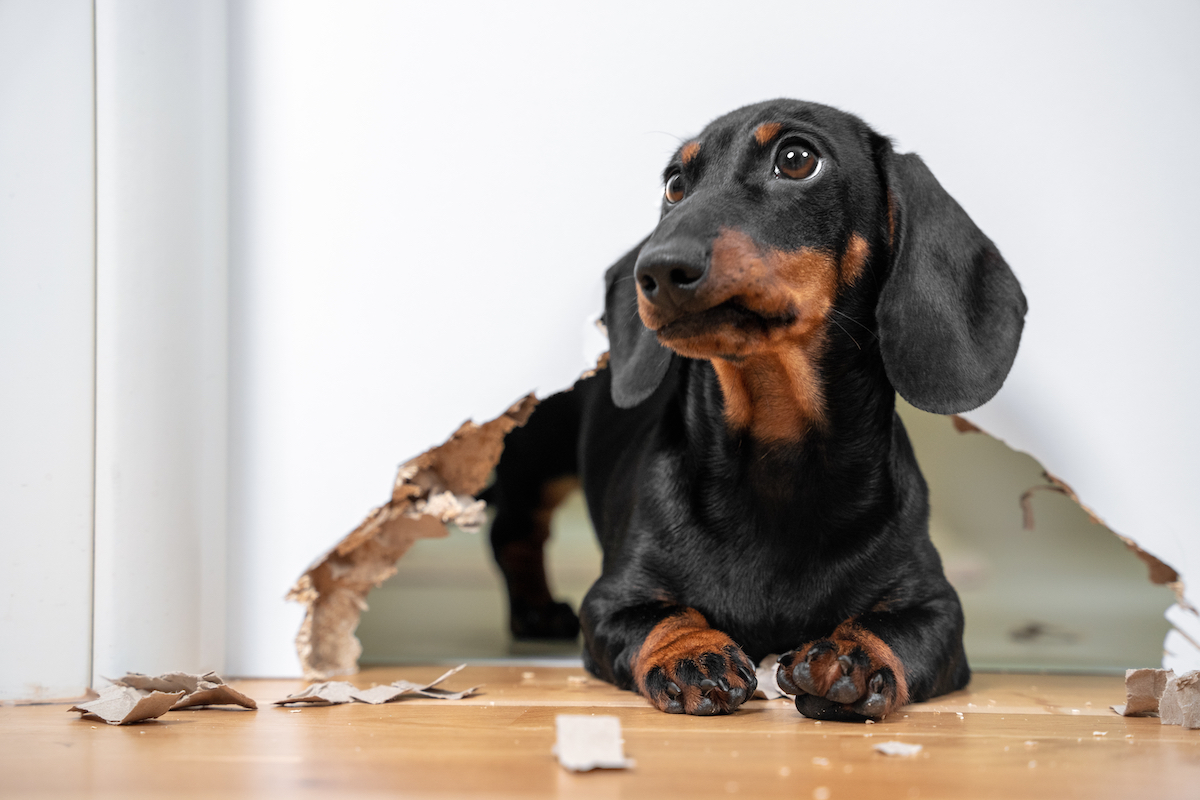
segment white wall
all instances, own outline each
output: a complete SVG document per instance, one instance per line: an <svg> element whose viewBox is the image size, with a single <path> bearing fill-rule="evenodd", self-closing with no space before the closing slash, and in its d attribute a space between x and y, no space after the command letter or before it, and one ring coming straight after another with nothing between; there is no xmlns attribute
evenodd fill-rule
<svg viewBox="0 0 1200 800"><path fill-rule="evenodd" d="M94 283L94 193L92 11L91 0L60 0L40 3L0 2L0 541L4 546L0 565L0 698L49 699L81 696L90 682L92 559Z"/></svg>
<svg viewBox="0 0 1200 800"><path fill-rule="evenodd" d="M100 0L96 7L97 284L95 686L126 672L223 669L225 644L227 292L226 89L225 11L223 2L140 3L132 0Z"/></svg>
<svg viewBox="0 0 1200 800"><path fill-rule="evenodd" d="M804 3L406 4L246 1L225 12L224 2L96 2L94 125L88 3L0 2L0 365L3 369L1 523L9 557L0 567L0 636L33 648L4 684L22 694L74 692L85 661L94 462L96 674L221 666L245 675L294 673L298 610L281 599L294 577L387 494L396 464L443 438L465 417L490 418L530 388L544 394L568 384L582 366L583 319L598 307L601 270L655 224L661 164L679 141L733 106L786 94L852 109L926 161L1005 252L1032 299L1027 338L1008 388L975 420L1042 459L1113 526L1199 581L1200 567L1186 491L1197 482L1197 426L1189 414L1200 366L1188 351L1197 274L1189 240L1200 170L1188 141L1200 118L1195 3ZM64 670L40 688L26 685L53 662ZM95 450L90 453L94 329Z"/></svg>
<svg viewBox="0 0 1200 800"><path fill-rule="evenodd" d="M293 672L291 640L300 616L278 599L307 564L385 498L396 463L443 439L466 416L491 417L529 388L545 393L567 385L581 367L581 320L598 305L598 280L605 266L654 226L662 164L679 140L736 105L782 95L823 101L858 113L907 150L918 150L1011 261L1032 302L1027 337L1008 389L977 420L1043 459L1115 528L1200 579L1185 490L1196 481L1197 426L1187 415L1200 364L1188 354L1190 302L1198 281L1190 238L1200 168L1187 141L1200 121L1195 3L766 3L440 4L259 2L240 4L234 14L233 419L231 549L231 669L246 674Z"/></svg>

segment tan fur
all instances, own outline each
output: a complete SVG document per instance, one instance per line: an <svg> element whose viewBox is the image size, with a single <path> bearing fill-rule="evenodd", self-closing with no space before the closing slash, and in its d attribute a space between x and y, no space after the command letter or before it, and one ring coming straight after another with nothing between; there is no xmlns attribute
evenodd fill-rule
<svg viewBox="0 0 1200 800"><path fill-rule="evenodd" d="M676 678L675 667L682 660L698 660L707 653L723 654L728 647L737 645L725 634L710 627L701 612L689 608L662 621L651 630L631 665L635 682L639 692L656 703L662 709L666 709L668 698L651 696L646 684L647 675L656 668L660 668L669 680L676 681L682 690L680 701L689 712L693 711L702 698L700 689ZM736 669L730 668L722 676L731 687L744 688L746 683Z"/></svg>
<svg viewBox="0 0 1200 800"><path fill-rule="evenodd" d="M840 281L843 286L853 285L862 274L869 255L869 244L861 235L854 233L850 238L840 263Z"/></svg>
<svg viewBox="0 0 1200 800"><path fill-rule="evenodd" d="M700 148L700 143L692 140L683 146L681 154L682 163L687 166L698 155Z"/></svg>
<svg viewBox="0 0 1200 800"><path fill-rule="evenodd" d="M861 234L853 234L840 260L824 251L807 248L791 251L762 249L742 231L726 228L714 239L709 275L686 310L654 305L639 292L639 313L645 325L658 333L661 342L683 356L711 360L724 393L726 421L733 430L744 430L763 442L795 442L826 425L823 388L815 365L825 345L825 325L840 286L850 285L861 276L869 255L869 246ZM743 331L727 325L694 334L676 335L669 326L692 313L714 307L731 300L766 317L792 320L765 333Z"/></svg>
<svg viewBox="0 0 1200 800"><path fill-rule="evenodd" d="M870 669L865 672L858 672L852 676L860 692L865 692L867 678L885 666L890 669L895 679L896 693L884 713L888 713L908 703L908 692L906 676L903 665L892 649L874 634L859 626L855 619L851 618L840 624L828 638L837 646L837 650L822 655L809 665L817 694L824 695L836 680L842 677L842 668L837 659L839 655L847 655L859 647L866 653L870 661ZM807 646L798 653L797 661L802 660L807 652Z"/></svg>
<svg viewBox="0 0 1200 800"><path fill-rule="evenodd" d="M782 128L781 124L777 122L769 122L761 124L757 127L754 133L754 137L757 143L762 146L767 144L778 135Z"/></svg>
<svg viewBox="0 0 1200 800"><path fill-rule="evenodd" d="M746 430L764 442L799 441L808 431L825 425L824 396L814 363L824 344L824 326L839 283L839 264L827 253L806 248L796 251L760 250L751 238L738 230L724 229L714 241L710 274L695 298L696 308L710 308L732 299L766 317L790 318L794 321L763 334L724 327L683 338L673 338L669 331L659 331L680 317L652 304L639 294L639 311L646 326L660 332L660 341L684 356L712 359L726 400L726 419L733 429ZM849 266L859 270L853 257Z"/></svg>

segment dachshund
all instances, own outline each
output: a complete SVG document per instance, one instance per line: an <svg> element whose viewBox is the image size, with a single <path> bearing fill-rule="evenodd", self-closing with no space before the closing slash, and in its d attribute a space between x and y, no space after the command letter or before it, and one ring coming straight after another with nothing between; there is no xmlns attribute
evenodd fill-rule
<svg viewBox="0 0 1200 800"><path fill-rule="evenodd" d="M1020 285L996 248L915 154L901 154L856 116L816 103L778 100L747 106L717 119L676 151L664 171L661 217L652 233L606 272L605 322L610 342L608 367L541 403L525 427L510 432L488 498L496 508L490 543L509 589L511 628L517 637L584 637L584 666L597 677L639 693L664 712L707 715L733 712L756 691L755 663L779 652L776 679L806 718L849 721L878 720L902 706L964 687L971 676L962 641L963 611L928 534L928 491L894 402L897 393L918 408L943 415L981 406L1001 388L1016 355L1027 305ZM603 571L575 614L547 588L542 554L551 512L571 479L580 481L603 554Z"/></svg>

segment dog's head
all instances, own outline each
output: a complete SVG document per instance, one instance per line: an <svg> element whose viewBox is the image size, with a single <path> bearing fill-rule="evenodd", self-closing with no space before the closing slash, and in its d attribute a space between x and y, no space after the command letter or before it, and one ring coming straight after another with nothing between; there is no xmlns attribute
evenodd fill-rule
<svg viewBox="0 0 1200 800"><path fill-rule="evenodd" d="M608 271L606 317L610 333L614 402L629 408L648 398L660 384L674 355L711 360L718 370L786 354L792 371L812 370L826 345L829 325L853 326L879 350L890 383L914 406L938 413L957 413L981 405L999 390L1016 355L1026 307L1021 287L993 244L944 190L917 156L893 153L890 142L854 116L817 104L780 100L746 107L720 118L678 150L665 170L662 216L652 235ZM855 313L840 321L850 303Z"/></svg>

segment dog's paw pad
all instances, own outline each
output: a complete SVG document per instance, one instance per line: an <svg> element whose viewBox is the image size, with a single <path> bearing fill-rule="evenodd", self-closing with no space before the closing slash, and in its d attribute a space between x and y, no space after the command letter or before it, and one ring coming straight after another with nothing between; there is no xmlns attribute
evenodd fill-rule
<svg viewBox="0 0 1200 800"><path fill-rule="evenodd" d="M878 640L863 642L863 637L841 638L835 634L832 638L815 641L780 656L776 681L785 692L796 695L797 709L806 716L818 719L835 719L850 720L879 719L905 702L906 692L893 667L886 662L899 663L889 649ZM878 652L872 653L870 648L873 644Z"/></svg>
<svg viewBox="0 0 1200 800"><path fill-rule="evenodd" d="M710 630L704 635L677 640L642 659L640 689L660 709L668 713L684 713L701 716L730 713L752 696L758 684L752 664L742 651L722 634ZM725 642L714 642L712 634L724 637Z"/></svg>

